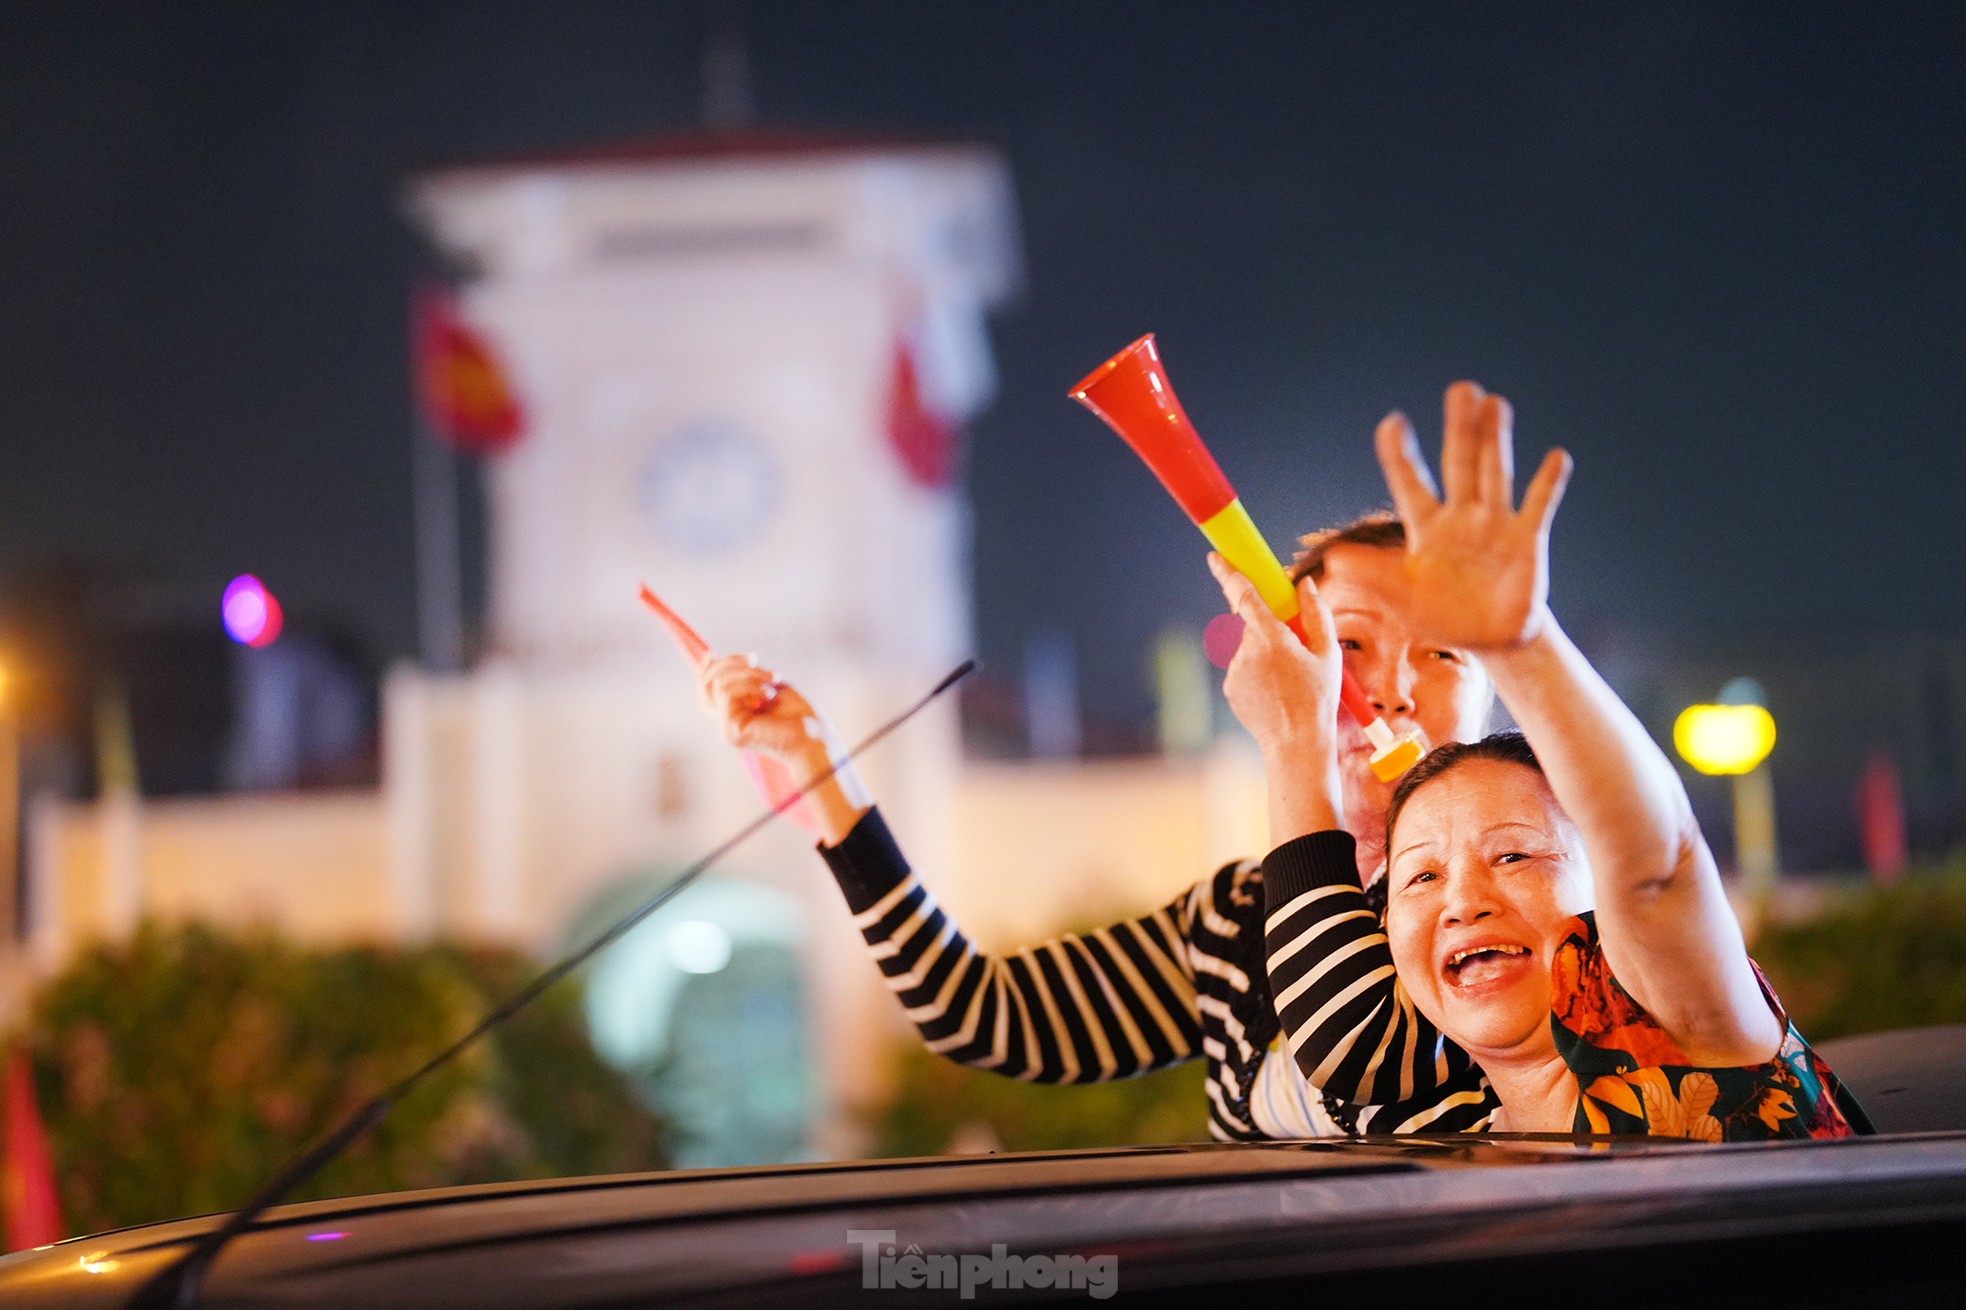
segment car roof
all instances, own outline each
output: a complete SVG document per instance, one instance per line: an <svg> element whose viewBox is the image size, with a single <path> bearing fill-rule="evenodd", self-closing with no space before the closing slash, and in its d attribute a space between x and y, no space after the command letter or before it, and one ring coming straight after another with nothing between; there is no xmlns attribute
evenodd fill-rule
<svg viewBox="0 0 1966 1310"><path fill-rule="evenodd" d="M225 1249L208 1277L204 1305L576 1307L683 1301L717 1304L792 1303L865 1291L868 1234L888 1234L886 1250L935 1254L993 1251L1116 1255L1132 1290L1241 1276L1322 1280L1442 1267L1475 1254L1486 1261L1645 1245L1697 1221L1705 1240L1720 1240L1750 1218L1758 1242L1781 1236L1808 1243L1887 1213L1903 1223L1958 1222L1966 1212L1966 1132L1716 1147L1664 1141L1471 1136L1216 1144L691 1171L441 1189L276 1207ZM116 1306L219 1222L216 1216L127 1229L0 1259L0 1301L18 1306Z"/></svg>

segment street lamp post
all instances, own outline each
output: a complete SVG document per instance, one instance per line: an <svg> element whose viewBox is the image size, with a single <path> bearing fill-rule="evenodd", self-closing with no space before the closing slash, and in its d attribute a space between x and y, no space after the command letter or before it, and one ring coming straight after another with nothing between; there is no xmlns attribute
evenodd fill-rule
<svg viewBox="0 0 1966 1310"><path fill-rule="evenodd" d="M28 989L25 948L24 896L21 884L22 860L20 737L16 695L10 671L0 665L0 1027L11 1028L17 1023L25 1007Z"/></svg>
<svg viewBox="0 0 1966 1310"><path fill-rule="evenodd" d="M1757 918L1773 892L1778 868L1772 776L1763 765L1776 740L1775 722L1766 708L1757 703L1743 703L1743 693L1733 683L1721 696L1724 703L1691 705L1678 716L1673 732L1675 748L1685 760L1701 773L1732 778L1737 863L1747 901Z"/></svg>

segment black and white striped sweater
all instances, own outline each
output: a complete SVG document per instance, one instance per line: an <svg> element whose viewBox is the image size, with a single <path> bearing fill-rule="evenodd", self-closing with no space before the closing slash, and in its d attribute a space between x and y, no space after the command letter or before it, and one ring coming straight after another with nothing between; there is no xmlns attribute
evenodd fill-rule
<svg viewBox="0 0 1966 1310"><path fill-rule="evenodd" d="M1395 973L1381 918L1361 889L1354 839L1338 830L1295 838L1265 859L1267 969L1287 1044L1304 1077L1356 1106L1360 1132L1478 1131L1487 1127L1500 1102L1482 1072L1463 1049L1447 1039L1419 1012Z"/></svg>
<svg viewBox="0 0 1966 1310"><path fill-rule="evenodd" d="M959 1063L1038 1083L1093 1083L1143 1073L1194 1058L1207 1059L1211 1133L1226 1140L1333 1133L1349 1126L1344 1108L1306 1086L1281 1055L1267 1061L1280 1028L1264 970L1262 875L1253 862L1233 863L1149 914L1083 934L1070 934L1000 957L978 951L909 867L877 810L869 812L837 847L821 847L878 966L930 1049Z"/></svg>

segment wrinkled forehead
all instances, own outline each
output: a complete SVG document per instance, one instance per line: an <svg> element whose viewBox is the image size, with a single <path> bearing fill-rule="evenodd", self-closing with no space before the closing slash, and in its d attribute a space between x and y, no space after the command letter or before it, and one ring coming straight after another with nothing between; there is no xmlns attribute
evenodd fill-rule
<svg viewBox="0 0 1966 1310"><path fill-rule="evenodd" d="M1431 852L1437 856L1448 850L1480 842L1500 832L1534 830L1567 845L1575 839L1575 830L1541 773L1521 763L1487 758L1470 758L1459 762L1417 787L1395 817L1388 844L1389 857L1397 864L1402 857Z"/></svg>
<svg viewBox="0 0 1966 1310"><path fill-rule="evenodd" d="M1344 611L1404 626L1410 605L1410 591L1404 574L1404 551L1399 548L1343 543L1330 547L1325 555L1322 577L1316 582L1321 595L1333 612Z"/></svg>

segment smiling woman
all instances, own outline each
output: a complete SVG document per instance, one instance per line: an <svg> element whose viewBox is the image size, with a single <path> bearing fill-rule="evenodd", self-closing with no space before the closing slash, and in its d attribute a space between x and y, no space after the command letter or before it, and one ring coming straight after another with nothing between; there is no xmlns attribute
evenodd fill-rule
<svg viewBox="0 0 1966 1310"><path fill-rule="evenodd" d="M1387 823L1398 826L1400 879L1386 917L1392 957L1424 1008L1469 1049L1507 1050L1536 1045L1544 1029L1578 1089L1573 1126L1595 1132L1636 1132L1712 1141L1770 1136L1843 1136L1865 1121L1861 1110L1788 1021L1764 979L1757 978L1783 1033L1773 1060L1701 1066L1619 983L1607 964L1596 927L1591 883L1580 835L1555 798L1528 743L1517 733L1438 751L1396 792ZM1463 856L1458 887L1434 869L1458 850Z"/></svg>
<svg viewBox="0 0 1966 1310"><path fill-rule="evenodd" d="M1304 782L1325 776L1335 744L1320 715L1291 711L1329 699L1339 635L1315 590L1303 595L1310 649L1277 639L1247 642L1225 685L1233 708L1262 742L1271 770L1272 855L1264 863L1269 971L1287 1041L1306 1077L1347 1101L1388 1108L1381 1120L1403 1125L1447 1099L1482 1109L1476 1128L1533 1132L1633 1132L1713 1141L1868 1132L1863 1112L1799 1035L1750 959L1678 777L1659 749L1561 631L1547 607L1547 535L1570 465L1553 451L1513 508L1511 415L1506 402L1459 382L1446 394L1445 498L1435 493L1406 420L1395 414L1379 428L1379 455L1408 534L1404 571L1413 623L1434 643L1475 652L1524 731L1438 749L1405 777L1386 808L1387 898L1383 926L1365 901L1337 790ZM1225 592L1247 624L1263 623L1240 578L1226 577Z"/></svg>
<svg viewBox="0 0 1966 1310"><path fill-rule="evenodd" d="M1526 743L1518 734L1498 734L1475 745L1437 750L1404 781L1388 809L1388 825L1400 824L1397 868L1390 873L1386 925L1395 965L1423 1008L1465 1035L1471 1049L1512 1047L1549 1023L1548 971L1570 919L1593 908L1591 880L1576 830L1555 802ZM1462 850L1475 857L1455 863Z"/></svg>

